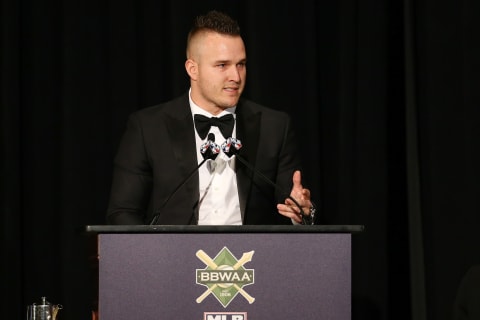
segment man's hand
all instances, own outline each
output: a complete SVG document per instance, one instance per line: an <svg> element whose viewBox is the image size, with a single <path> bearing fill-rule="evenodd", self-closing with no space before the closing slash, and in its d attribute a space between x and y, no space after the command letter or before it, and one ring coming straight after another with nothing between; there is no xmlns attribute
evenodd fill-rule
<svg viewBox="0 0 480 320"><path fill-rule="evenodd" d="M312 204L310 200L310 190L303 187L301 183L301 171L295 171L293 175L293 186L290 195L290 197L294 198L302 208L303 212L308 215ZM294 222L302 224L302 215L300 210L293 200L287 197L284 204L277 204L277 208L279 213L287 217L291 218Z"/></svg>

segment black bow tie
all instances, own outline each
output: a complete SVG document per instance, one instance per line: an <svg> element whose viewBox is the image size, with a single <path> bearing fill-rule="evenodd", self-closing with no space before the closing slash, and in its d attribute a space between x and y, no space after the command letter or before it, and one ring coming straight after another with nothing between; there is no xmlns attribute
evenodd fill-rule
<svg viewBox="0 0 480 320"><path fill-rule="evenodd" d="M218 118L216 117L211 117L211 118L197 114L194 115L195 126L198 133L201 138L205 139L209 131L211 126L217 126L225 139L230 138L232 135L235 121L232 114L228 114Z"/></svg>

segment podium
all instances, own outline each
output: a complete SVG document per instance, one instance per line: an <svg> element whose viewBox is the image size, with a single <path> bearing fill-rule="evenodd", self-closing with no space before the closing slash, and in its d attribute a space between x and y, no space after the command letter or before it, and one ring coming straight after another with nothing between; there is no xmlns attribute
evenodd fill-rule
<svg viewBox="0 0 480 320"><path fill-rule="evenodd" d="M351 234L364 231L361 225L287 226L120 226L100 225L86 227L86 233L96 235L98 250L98 320L140 319L145 320L172 319L191 320L263 320L270 319L351 320Z"/></svg>

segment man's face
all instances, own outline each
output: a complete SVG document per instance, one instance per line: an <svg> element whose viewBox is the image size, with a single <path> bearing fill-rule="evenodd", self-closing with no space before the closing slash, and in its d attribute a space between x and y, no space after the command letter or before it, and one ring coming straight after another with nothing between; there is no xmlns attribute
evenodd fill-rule
<svg viewBox="0 0 480 320"><path fill-rule="evenodd" d="M191 95L194 102L201 107L214 114L218 113L222 110L236 105L244 89L246 76L246 54L243 39L239 36L228 36L210 32L199 35L192 46L191 53L191 59L195 65L194 72L190 73L192 89ZM187 72L188 70L188 60L187 62Z"/></svg>

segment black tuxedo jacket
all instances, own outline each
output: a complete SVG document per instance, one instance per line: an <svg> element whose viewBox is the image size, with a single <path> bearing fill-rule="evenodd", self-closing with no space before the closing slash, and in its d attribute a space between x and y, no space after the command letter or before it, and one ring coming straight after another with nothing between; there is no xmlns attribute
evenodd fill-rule
<svg viewBox="0 0 480 320"><path fill-rule="evenodd" d="M172 101L135 112L130 116L115 159L111 192L107 216L107 224L149 224L155 214L160 215L156 224L171 225L196 224L198 215L199 185L199 174L194 174L170 199L164 207L164 202L178 185L187 178L198 165L194 126L187 93ZM239 153L248 163L278 185L277 189L265 182L240 162L236 160L236 172L239 198L243 224L291 224L291 220L280 215L276 208L276 203L282 203L291 191L293 171L300 169L300 162L290 118L286 113L273 110L241 98L236 109L236 137L243 143ZM216 143L220 144L224 142L217 137Z"/></svg>

